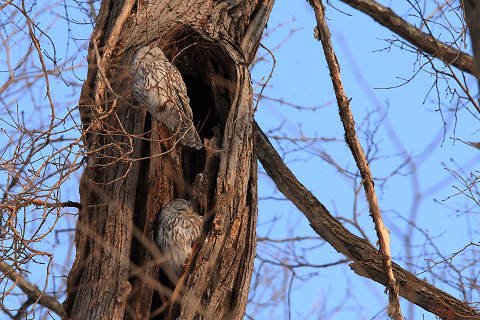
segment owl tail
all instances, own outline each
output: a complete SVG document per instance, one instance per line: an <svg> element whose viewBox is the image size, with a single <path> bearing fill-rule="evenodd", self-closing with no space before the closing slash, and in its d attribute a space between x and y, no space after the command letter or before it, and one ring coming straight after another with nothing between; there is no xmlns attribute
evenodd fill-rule
<svg viewBox="0 0 480 320"><path fill-rule="evenodd" d="M178 137L181 141L182 145L200 150L202 147L202 143L200 138L192 122L190 125L180 126L180 127L177 133Z"/></svg>
<svg viewBox="0 0 480 320"><path fill-rule="evenodd" d="M167 106L162 108L158 108L158 112L154 112L156 120L160 123L162 123L170 130L173 139L179 142L184 146L194 148L198 150L203 147L202 142L197 132L193 123L192 119L176 108L171 106Z"/></svg>

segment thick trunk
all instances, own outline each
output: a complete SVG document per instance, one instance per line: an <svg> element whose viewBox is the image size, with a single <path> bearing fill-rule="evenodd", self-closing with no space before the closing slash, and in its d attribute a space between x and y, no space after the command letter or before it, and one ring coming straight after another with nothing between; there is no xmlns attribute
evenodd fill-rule
<svg viewBox="0 0 480 320"><path fill-rule="evenodd" d="M88 161L80 185L82 209L78 219L76 237L77 255L68 280L68 295L65 304L69 319L149 319L154 290L161 297L168 297L173 291L157 280L159 253L154 243L156 216L163 205L176 197L194 199L206 220L204 242L199 242L182 281L184 287L176 289L176 300L180 305L173 311L182 319L193 319L196 313L206 319L243 319L255 252L255 229L257 206L256 182L257 176L256 159L253 153L253 123L252 94L247 66L253 58L274 1L156 1L151 4L144 1L113 1L103 0L88 53L89 72L82 91L80 105ZM133 99L129 64L137 49L146 45L158 45L178 67L187 85L196 124L206 148L194 152L171 144L168 131L152 122L148 113ZM165 305L155 305L152 312L165 315Z"/></svg>

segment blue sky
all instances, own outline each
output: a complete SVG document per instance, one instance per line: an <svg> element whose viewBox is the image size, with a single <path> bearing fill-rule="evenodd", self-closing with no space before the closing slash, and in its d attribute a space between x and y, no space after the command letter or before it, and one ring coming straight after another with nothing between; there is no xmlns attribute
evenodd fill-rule
<svg viewBox="0 0 480 320"><path fill-rule="evenodd" d="M435 78L422 70L413 80L398 88L386 89L401 84L418 70L415 54L394 47L384 51L388 44L384 39L392 39L394 35L367 16L341 3L334 2L336 9L328 7L326 13L334 45L342 71L342 78L347 95L352 98L351 107L360 131L369 125L362 120L373 111L370 124L373 129L383 117L374 140L378 146L378 159L371 163L373 175L379 178L391 173L411 154L416 167L405 166L381 188L376 184L385 221L392 234L392 253L396 262L405 267L399 259L411 254L415 257L426 254L413 260L412 272L420 272L431 249L425 244L425 237L408 227L406 220L415 218L416 224L434 238L444 255L457 251L474 238L465 231L472 218L458 215L435 202L443 200L456 192L451 186L459 184L445 168L455 168L451 158L467 172L478 169L479 156L475 149L451 139L455 137L467 141L478 141L478 125L474 117L464 110L457 113L456 126L454 114L445 110L455 104L441 93L444 117L447 124L445 133L435 94L428 94ZM336 105L328 103L335 100L321 44L313 39L314 16L308 4L300 2L294 5L287 1L276 1L268 27L290 20L290 24L263 41L268 48L275 48L292 29L297 30L275 53L276 64L273 77L263 92L266 96L279 98L305 106L327 106L314 112L297 110L271 102L261 103L255 117L265 131L283 123L286 135L335 138L335 142L320 142L310 147L309 151L326 151L338 163L355 172L355 165L346 145L342 140L343 132ZM378 319L386 318L386 313L381 311L387 300L382 287L355 275L347 265L342 265L318 270L303 268L300 273L318 272L318 276L303 282L295 281L299 288L291 294L292 319L372 319L379 312ZM351 218L354 206L352 182L316 156L309 156L302 152L288 153L285 159L298 178L336 215ZM295 235L315 235L300 214L288 201L260 201L259 225L277 215L281 216L284 225L278 223L277 236L293 227ZM360 224L372 242L376 240L362 191L359 200ZM341 256L325 245L309 254L309 259L319 264L338 260ZM275 192L272 182L262 174L259 190L260 196L266 197ZM434 316L416 307L416 314L404 303L405 315L412 319L421 318L434 320ZM323 304L330 310L339 305L341 310L323 316L319 313L310 313L312 306ZM271 62L254 69L254 80L267 76ZM411 21L411 8L397 2L397 13ZM455 197L445 203L452 207L463 207L465 198ZM436 280L436 284L460 299L459 293ZM412 253L405 251L405 238L411 235ZM259 228L259 236L270 229L269 224ZM278 318L285 316L284 309L276 307ZM476 88L474 82L470 79L471 88ZM289 144L283 143L284 148L289 149ZM267 312L260 318L269 318ZM357 306L363 310L359 316ZM344 296L349 289L351 296Z"/></svg>
<svg viewBox="0 0 480 320"><path fill-rule="evenodd" d="M326 13L334 45L342 71L342 78L347 95L352 98L351 106L364 147L369 146L365 131L378 128L373 140L378 148L371 165L374 178L387 177L411 156L415 165L405 165L382 185L380 179L376 184L385 221L391 232L394 261L418 274L428 265L426 259L441 260L427 240L425 234L433 238L441 253L446 256L472 241L479 241L474 216L456 213L470 204L461 196L449 198L460 184L447 169L468 172L478 170L480 155L475 149L451 138L459 138L466 141L480 141L477 119L464 109L455 114L447 110L456 104L445 91L444 83L440 84L441 107L447 124L445 132L434 92L430 91L435 78L424 70L403 86L393 88L418 71L417 55L393 46L388 51L386 39L393 39L393 34L365 15L339 2L334 2L336 9L328 7ZM356 209L359 224L372 242L377 241L362 191L355 197L354 189L359 183L322 159L328 154L336 164L356 174L355 164L343 139L343 129L340 122L330 79L320 43L313 38L314 16L306 1L277 0L266 31L271 34L261 43L273 51L276 62L272 78L262 92L265 96L284 100L302 106L323 106L315 111L299 110L265 99L260 101L255 117L265 132L283 126L274 135L313 137L322 139L301 149L288 141L274 142L288 165L297 176L335 216L351 220ZM263 284L254 292L247 313L255 319L292 319L386 319L385 307L387 300L383 287L354 274L346 263L326 268L296 268L293 283L291 270L265 263L258 278ZM259 181L259 197L258 236L279 239L286 237L316 237L302 214L279 194L271 180L260 170ZM53 8L57 15L43 15L37 21L42 26L54 25L49 33L55 44L57 58L65 60L74 53L75 58L70 65L85 64L86 49L84 44L91 31L91 24L65 24L65 9L62 4ZM294 258L310 264L323 264L337 261L344 258L320 239L309 239L299 244L259 242L258 257L273 261L289 261ZM49 236L39 248L54 249L54 277L67 275L73 252L68 250L74 233L67 231ZM46 104L44 88L38 84L30 95L19 95L14 99L32 126L49 118L47 113L39 112ZM60 78L51 76L51 81L59 108L74 107L80 91L74 86L67 87ZM273 65L267 53L265 62L259 62L252 70L255 93L259 92ZM78 200L79 171L61 187L61 200ZM436 317L404 303L403 308L408 319L432 319ZM396 12L414 23L419 23L413 11L405 2L394 2ZM64 70L63 78L80 84L87 72L84 67L73 72ZM421 276L461 299L457 290L426 273ZM29 279L43 285L42 269L31 265ZM68 216L57 224L57 229L68 229L74 226L74 217ZM68 8L69 18L84 21L86 16L72 8ZM61 278L51 278L49 288L61 291ZM44 37L41 47L51 55L54 49ZM423 233L409 227L408 220L414 220ZM437 26L434 31L444 37L449 35ZM411 266L405 263L408 255L412 255ZM454 283L457 279L450 273L448 280ZM352 232L359 234L358 230L346 223ZM4 81L6 74L0 72L0 81ZM260 47L259 54L263 56L267 52ZM407 236L411 244L406 251ZM1 146L7 140L0 136ZM16 53L24 45L19 42ZM477 88L470 78L471 88ZM424 12L433 12L428 6ZM3 28L4 35L11 31ZM261 264L257 259L257 271ZM280 24L284 25L273 31Z"/></svg>

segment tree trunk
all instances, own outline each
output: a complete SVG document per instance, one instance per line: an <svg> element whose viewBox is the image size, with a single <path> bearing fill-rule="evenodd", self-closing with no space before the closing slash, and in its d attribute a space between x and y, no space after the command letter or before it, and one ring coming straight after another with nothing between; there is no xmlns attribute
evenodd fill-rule
<svg viewBox="0 0 480 320"><path fill-rule="evenodd" d="M139 1L113 1L103 0L91 40L88 55L89 71L80 97L80 109L84 131L87 165L81 178L80 191L82 207L78 220L76 235L76 258L68 279L68 292L65 308L70 319L146 319L156 314L165 315L165 298L171 296L173 290L157 280L160 255L154 243L156 217L162 206L177 197L194 200L206 221L202 241L198 241L185 275L174 293L178 304L174 316L183 319L203 318L208 319L242 319L244 314L254 258L257 204L257 167L253 147L253 124L252 91L247 67L253 59L273 4L273 0L257 1ZM187 85L195 122L206 147L198 152L171 144L168 130L156 124L133 97L129 65L137 49L147 45L159 46L180 71ZM164 300L152 306L154 291Z"/></svg>
<svg viewBox="0 0 480 320"><path fill-rule="evenodd" d="M480 86L480 4L478 1L470 0L463 0L463 7L466 21L470 36L473 51L475 59L475 70L474 74L479 82L479 88Z"/></svg>

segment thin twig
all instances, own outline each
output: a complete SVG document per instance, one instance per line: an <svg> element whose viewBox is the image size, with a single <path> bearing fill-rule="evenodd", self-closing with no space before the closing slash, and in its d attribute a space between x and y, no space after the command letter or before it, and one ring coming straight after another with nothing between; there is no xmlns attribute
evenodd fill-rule
<svg viewBox="0 0 480 320"><path fill-rule="evenodd" d="M60 316L64 316L65 314L62 304L58 302L56 298L47 294L34 285L29 282L24 278L9 265L1 260L0 263L0 271L10 278L28 297L35 301L39 304L51 310Z"/></svg>
<svg viewBox="0 0 480 320"><path fill-rule="evenodd" d="M272 179L280 192L287 198L305 215L313 230L339 252L355 261L349 265L357 274L385 285L387 281L383 269L383 260L378 251L365 240L353 234L334 218L326 208L297 178L285 164L257 123L254 121L254 131L257 156L266 172ZM400 282L400 294L408 300L441 318L450 319L480 319L480 313L466 303L452 296L421 279L397 265L393 264L395 275Z"/></svg>
<svg viewBox="0 0 480 320"><path fill-rule="evenodd" d="M81 210L82 207L80 203L72 201L60 202L47 202L40 200L36 200L36 199L31 201L31 204L42 206L49 208L55 208L72 207Z"/></svg>
<svg viewBox="0 0 480 320"><path fill-rule="evenodd" d="M119 37L124 25L131 13L132 8L136 1L134 0L126 0L119 15L115 20L115 23L109 36L104 48L103 57L105 65L109 65L111 56L113 52L117 49L117 45L119 40Z"/></svg>
<svg viewBox="0 0 480 320"><path fill-rule="evenodd" d="M403 19L390 9L372 0L340 0L343 2L366 14L385 27L389 29L411 43L419 49L441 60L447 64L453 64L456 68L474 75L475 73L474 60L472 56L464 52L454 48L450 45L444 43L435 38L430 34L425 33Z"/></svg>

